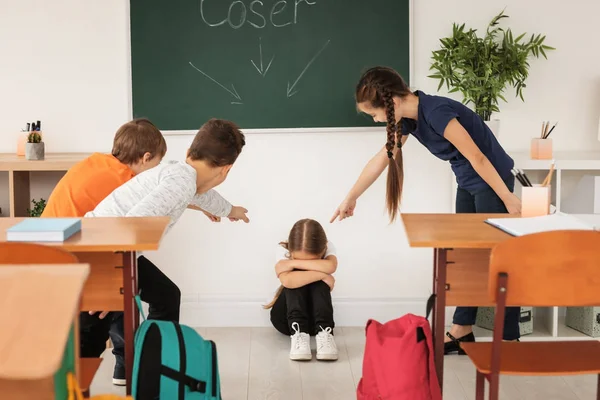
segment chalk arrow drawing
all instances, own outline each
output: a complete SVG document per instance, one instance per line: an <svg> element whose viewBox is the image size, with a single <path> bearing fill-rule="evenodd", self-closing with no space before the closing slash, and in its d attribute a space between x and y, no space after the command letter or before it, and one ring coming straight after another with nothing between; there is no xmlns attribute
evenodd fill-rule
<svg viewBox="0 0 600 400"><path fill-rule="evenodd" d="M189 62L190 66L218 85L232 95L238 101L232 101L231 104L243 104L240 96L236 90L233 84L231 84L231 90L226 87L204 72L198 68L191 62Z"/></svg>
<svg viewBox="0 0 600 400"><path fill-rule="evenodd" d="M266 67L265 69L263 65L263 61L262 46L261 39L259 36L259 45L260 65L260 69L253 60L250 60L255 69L257 70L259 74L265 77L273 61L275 56L273 54L273 56Z"/></svg>
<svg viewBox="0 0 600 400"><path fill-rule="evenodd" d="M327 41L323 46L313 57L307 64L304 68L300 74L291 86L290 85L289 81L288 80L287 89L287 97L289 98L291 97L299 91L294 89L298 83L303 76L312 64L318 57L328 45L330 42L330 40L327 40Z"/></svg>

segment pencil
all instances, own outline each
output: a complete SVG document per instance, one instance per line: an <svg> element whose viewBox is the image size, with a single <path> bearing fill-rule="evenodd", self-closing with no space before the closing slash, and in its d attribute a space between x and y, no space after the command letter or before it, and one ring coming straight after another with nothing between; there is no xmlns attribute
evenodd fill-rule
<svg viewBox="0 0 600 400"><path fill-rule="evenodd" d="M521 184L523 186L527 186L526 182L523 179L517 171L516 169L512 169L511 171L512 173Z"/></svg>
<svg viewBox="0 0 600 400"><path fill-rule="evenodd" d="M542 122L542 127L541 131L540 138L543 139L545 127L545 121Z"/></svg>
<svg viewBox="0 0 600 400"><path fill-rule="evenodd" d="M545 126L544 135L543 134L542 138L545 138L547 134L549 127L549 123L551 122L547 121Z"/></svg>
<svg viewBox="0 0 600 400"><path fill-rule="evenodd" d="M544 187L549 185L551 181L551 180L555 165L553 159L553 161L548 174L544 180L542 184Z"/></svg>
<svg viewBox="0 0 600 400"><path fill-rule="evenodd" d="M542 138L547 139L548 137L554 129L558 124L558 122L556 122L552 128L551 127L550 131Z"/></svg>
<svg viewBox="0 0 600 400"><path fill-rule="evenodd" d="M523 171L524 170L518 170L521 174L523 178L526 183L527 186L531 187L532 185L530 181L526 175Z"/></svg>

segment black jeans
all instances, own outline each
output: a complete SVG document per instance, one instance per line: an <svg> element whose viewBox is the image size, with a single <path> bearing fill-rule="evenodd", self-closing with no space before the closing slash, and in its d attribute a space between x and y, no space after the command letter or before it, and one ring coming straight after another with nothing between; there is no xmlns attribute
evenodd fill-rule
<svg viewBox="0 0 600 400"><path fill-rule="evenodd" d="M148 319L152 319L179 322L181 292L178 287L147 258L141 255L138 259L138 284L141 299L150 305ZM106 348L106 343L110 332L110 337L113 344L113 352L119 364L124 365L124 335L123 312L112 312L103 319L98 319L99 313L92 315L84 311L80 315L80 351L81 357L99 357Z"/></svg>
<svg viewBox="0 0 600 400"><path fill-rule="evenodd" d="M486 188L472 191L468 191L459 187L457 191L456 202L456 213L506 213L508 212L503 202L488 185ZM515 340L520 337L519 326L519 321L520 307L507 307L506 309L504 330L503 335L503 340ZM453 317L453 324L466 326L476 324L477 307L457 307ZM514 189L514 175L505 181L511 193Z"/></svg>
<svg viewBox="0 0 600 400"><path fill-rule="evenodd" d="M284 289L271 310L270 317L273 326L281 333L287 335L293 335L292 324L295 322L299 324L300 332L306 333L313 336L327 327L334 328L333 309L330 287L324 281L318 281L296 289Z"/></svg>

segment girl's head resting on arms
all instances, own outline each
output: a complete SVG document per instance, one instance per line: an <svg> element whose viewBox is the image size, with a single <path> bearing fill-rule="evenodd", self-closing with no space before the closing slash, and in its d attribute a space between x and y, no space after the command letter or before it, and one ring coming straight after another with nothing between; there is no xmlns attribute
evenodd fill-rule
<svg viewBox="0 0 600 400"><path fill-rule="evenodd" d="M226 178L231 168L241 152L245 142L245 137L237 125L229 121L218 119L211 119L202 126L197 133L187 153L187 161L191 166L195 168L198 174L198 193L203 193L222 183Z"/></svg>
<svg viewBox="0 0 600 400"><path fill-rule="evenodd" d="M288 250L288 255L289 259L304 260L322 259L327 249L327 237L323 228L317 221L310 219L303 219L296 222L291 229L287 242L279 243Z"/></svg>
<svg viewBox="0 0 600 400"><path fill-rule="evenodd" d="M356 86L355 97L357 110L371 116L375 122L387 122L387 138L386 145L387 155L389 159L386 196L386 204L390 220L394 221L398 213L401 197L404 174L403 173L403 162L401 146L401 138L402 134L400 120L404 117L417 119L416 111L418 103L418 99L411 91L403 79L395 70L385 67L373 67L364 72Z"/></svg>

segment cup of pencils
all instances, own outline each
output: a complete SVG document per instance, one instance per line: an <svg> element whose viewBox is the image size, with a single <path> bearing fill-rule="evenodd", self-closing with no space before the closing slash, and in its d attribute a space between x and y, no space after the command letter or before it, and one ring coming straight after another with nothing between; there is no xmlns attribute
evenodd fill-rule
<svg viewBox="0 0 600 400"><path fill-rule="evenodd" d="M551 127L549 121L544 121L542 125L541 133L539 138L532 138L530 154L532 159L540 159L538 160L553 159L553 149L552 140L549 136L555 128L557 126L558 122Z"/></svg>
<svg viewBox="0 0 600 400"><path fill-rule="evenodd" d="M541 184L532 184L522 171L517 170L513 170L513 173L522 184L521 207L521 217L534 217L547 215L550 213L551 203L551 187L550 183L552 179L552 175L554 170L554 162L550 168L549 172L544 180Z"/></svg>

